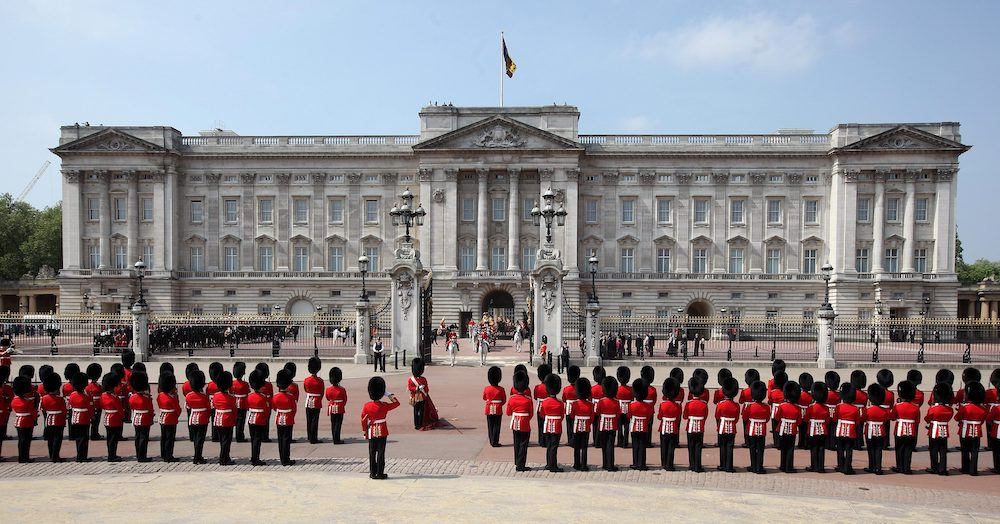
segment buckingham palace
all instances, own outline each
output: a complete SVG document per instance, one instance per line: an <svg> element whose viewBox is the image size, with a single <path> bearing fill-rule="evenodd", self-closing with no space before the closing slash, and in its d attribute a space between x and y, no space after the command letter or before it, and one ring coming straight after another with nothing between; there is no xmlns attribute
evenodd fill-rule
<svg viewBox="0 0 1000 524"><path fill-rule="evenodd" d="M414 245L433 280L434 322L463 323L487 310L518 317L528 304L530 276L545 229L534 224L531 210L548 189L566 212L565 225L552 229L565 266L565 296L569 307L580 308L594 282L605 315L666 315L679 310L693 316L731 314L812 317L824 297L821 265L832 264L831 301L838 314L865 317L884 307L886 315L954 317L957 303L955 203L959 156L970 148L962 144L958 122L837 124L827 132L788 128L761 134L579 134L579 108L565 105L530 107L456 107L449 104L424 107L419 113L419 134L364 136L247 136L216 128L190 137L169 126L63 126L57 148L63 177L63 269L59 275L61 310L116 312L135 298L137 287L130 268L141 257L149 269L144 282L153 311L212 315L269 313L276 305L293 314L350 311L362 286L358 257L371 260L365 281L374 302L386 301L390 284L385 272L405 232L390 220L389 211L406 188L426 212L425 223L414 231ZM592 273L589 258L599 261Z"/></svg>

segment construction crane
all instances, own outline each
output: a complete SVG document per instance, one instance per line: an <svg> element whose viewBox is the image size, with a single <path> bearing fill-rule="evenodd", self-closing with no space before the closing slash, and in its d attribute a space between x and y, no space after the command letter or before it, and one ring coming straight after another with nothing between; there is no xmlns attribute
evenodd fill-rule
<svg viewBox="0 0 1000 524"><path fill-rule="evenodd" d="M15 201L19 202L23 201L37 183L46 170L51 165L51 161L46 160L22 192L18 196Z"/></svg>

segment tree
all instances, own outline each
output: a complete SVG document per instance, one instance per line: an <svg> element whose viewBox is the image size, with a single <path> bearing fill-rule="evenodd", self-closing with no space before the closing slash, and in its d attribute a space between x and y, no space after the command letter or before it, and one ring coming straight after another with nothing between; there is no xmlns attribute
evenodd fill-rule
<svg viewBox="0 0 1000 524"><path fill-rule="evenodd" d="M0 280L18 280L26 273L35 272L43 265L47 265L60 270L62 261L61 246L61 206L57 205L43 210L39 210L24 202L15 202L11 194L1 194L0 199Z"/></svg>
<svg viewBox="0 0 1000 524"><path fill-rule="evenodd" d="M46 208L38 213L34 225L28 237L20 247L21 254L25 264L31 271L36 272L42 265L47 265L55 269L61 268L62 260L62 236L61 203L54 206Z"/></svg>

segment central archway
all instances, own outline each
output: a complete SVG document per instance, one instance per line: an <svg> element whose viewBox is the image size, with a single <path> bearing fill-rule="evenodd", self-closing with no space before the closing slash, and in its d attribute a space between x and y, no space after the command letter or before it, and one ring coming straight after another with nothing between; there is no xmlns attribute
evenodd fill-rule
<svg viewBox="0 0 1000 524"><path fill-rule="evenodd" d="M711 303L706 300L700 299L692 302L687 306L686 313L689 319L689 325L687 331L688 338L691 339L697 334L703 339L711 338L712 334L712 330L705 317L710 317L713 313L713 309Z"/></svg>
<svg viewBox="0 0 1000 524"><path fill-rule="evenodd" d="M290 304L287 310L289 315L296 316L305 316L315 314L315 308L310 301L303 299L297 299Z"/></svg>
<svg viewBox="0 0 1000 524"><path fill-rule="evenodd" d="M499 334L501 338L508 338L513 336L513 323L517 320L515 316L515 302L513 296L508 291L501 289L495 289L484 294L481 302L480 315L480 319L483 313L487 313L496 320Z"/></svg>

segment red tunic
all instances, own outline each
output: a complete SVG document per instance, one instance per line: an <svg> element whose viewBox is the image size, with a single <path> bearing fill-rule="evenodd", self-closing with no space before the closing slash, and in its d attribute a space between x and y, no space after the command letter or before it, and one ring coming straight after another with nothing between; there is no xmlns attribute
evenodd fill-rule
<svg viewBox="0 0 1000 524"><path fill-rule="evenodd" d="M740 412L740 408L738 404L732 400L724 398L716 405L715 412L715 417L717 421L718 429L718 434L736 434L736 423L739 418Z"/></svg>
<svg viewBox="0 0 1000 524"><path fill-rule="evenodd" d="M72 383L67 382L62 385L61 392L61 396L68 399L68 398L72 393L74 391Z"/></svg>
<svg viewBox="0 0 1000 524"><path fill-rule="evenodd" d="M379 401L369 401L363 407L361 413L361 428L367 439L388 437L389 431L387 420L387 416L388 412L400 406L399 400L394 397L391 403Z"/></svg>
<svg viewBox="0 0 1000 524"><path fill-rule="evenodd" d="M1000 439L1000 404L995 404L988 413L987 420L989 436L995 439Z"/></svg>
<svg viewBox="0 0 1000 524"><path fill-rule="evenodd" d="M321 409L325 385L323 379L315 375L308 375L303 382L303 389L306 395L305 408L310 409Z"/></svg>
<svg viewBox="0 0 1000 524"><path fill-rule="evenodd" d="M983 406L976 404L969 403L960 407L956 412L954 418L958 422L959 438L980 438L982 435L982 429L988 414L987 410Z"/></svg>
<svg viewBox="0 0 1000 524"><path fill-rule="evenodd" d="M778 423L777 428L778 435L785 436L785 435L796 436L798 433L798 428L801 421L802 413L798 405L786 401L778 405L775 411L775 419Z"/></svg>
<svg viewBox="0 0 1000 524"><path fill-rule="evenodd" d="M328 403L327 415L342 414L346 413L347 392L344 388L338 385L332 385L326 388L325 396Z"/></svg>
<svg viewBox="0 0 1000 524"><path fill-rule="evenodd" d="M289 390L277 392L272 399L271 404L276 414L275 421L277 426L293 426L295 422L295 418L297 411L296 398Z"/></svg>
<svg viewBox="0 0 1000 524"><path fill-rule="evenodd" d="M682 413L681 407L674 399L668 399L661 402L658 409L657 417L660 421L660 434L667 434L669 435L678 434L680 430L680 421Z"/></svg>
<svg viewBox="0 0 1000 524"><path fill-rule="evenodd" d="M503 406L506 401L506 393L502 387L489 385L484 388L482 396L484 403L484 415L501 415L503 412Z"/></svg>
<svg viewBox="0 0 1000 524"><path fill-rule="evenodd" d="M683 416L686 420L685 431L688 433L703 433L705 429L705 422L709 412L707 402L699 398L687 401L684 407Z"/></svg>
<svg viewBox="0 0 1000 524"><path fill-rule="evenodd" d="M548 396L544 383L536 385L533 390L533 396L536 400L535 404L537 413L541 413L541 404Z"/></svg>
<svg viewBox="0 0 1000 524"><path fill-rule="evenodd" d="M45 426L64 427L66 422L66 404L64 399L60 395L47 394L41 397L40 406L45 419Z"/></svg>
<svg viewBox="0 0 1000 524"><path fill-rule="evenodd" d="M598 384L593 384L591 390L591 401L595 403L604 397L603 385ZM656 398L655 391L653 397Z"/></svg>
<svg viewBox="0 0 1000 524"><path fill-rule="evenodd" d="M708 390L704 389L698 397L694 397L689 390L687 397L688 401L696 399L700 400L706 403L708 403L710 399L710 395Z"/></svg>
<svg viewBox="0 0 1000 524"><path fill-rule="evenodd" d="M570 418L574 433L590 433L594 416L594 406L591 401L578 399L571 402L568 417Z"/></svg>
<svg viewBox="0 0 1000 524"><path fill-rule="evenodd" d="M531 397L518 393L513 393L508 401L506 407L506 412L507 416L511 417L510 426L513 431L526 432L530 432L530 424L533 407Z"/></svg>
<svg viewBox="0 0 1000 524"><path fill-rule="evenodd" d="M752 402L743 406L742 417L746 424L746 432L748 437L758 437L765 436L767 432L766 425L770 418L770 411L768 407L761 402Z"/></svg>
<svg viewBox="0 0 1000 524"><path fill-rule="evenodd" d="M407 387L412 399L418 391L424 396L429 395L429 386L426 377L416 377L410 376L407 382Z"/></svg>
<svg viewBox="0 0 1000 524"><path fill-rule="evenodd" d="M930 407L924 421L930 424L927 430L929 438L947 438L950 436L948 427L954 411L950 406L937 404Z"/></svg>
<svg viewBox="0 0 1000 524"><path fill-rule="evenodd" d="M900 402L893 406L890 412L890 419L896 421L894 432L896 437L915 437L917 434L917 425L920 418L920 409L917 404L910 402Z"/></svg>
<svg viewBox="0 0 1000 524"><path fill-rule="evenodd" d="M15 417L15 428L33 428L37 417L37 410L33 400L29 397L15 396L11 402L11 407Z"/></svg>
<svg viewBox="0 0 1000 524"><path fill-rule="evenodd" d="M918 407L922 407L924 403L925 399L924 393L920 389L915 390L914 401L913 401Z"/></svg>
<svg viewBox="0 0 1000 524"><path fill-rule="evenodd" d="M205 394L209 397L210 408L215 410L214 399L215 394L219 391L218 387L214 381L207 383L205 390Z"/></svg>
<svg viewBox="0 0 1000 524"><path fill-rule="evenodd" d="M722 387L714 391L712 398L714 405L717 405L725 399L725 396Z"/></svg>
<svg viewBox="0 0 1000 524"><path fill-rule="evenodd" d="M102 389L100 385L95 382L91 381L85 388L84 392L89 396L91 400L91 404L98 410L102 409L101 404Z"/></svg>
<svg viewBox="0 0 1000 524"><path fill-rule="evenodd" d="M80 425L90 425L94 410L92 401L89 395L75 391L69 395L69 404L71 412L70 423Z"/></svg>
<svg viewBox="0 0 1000 524"><path fill-rule="evenodd" d="M124 416L122 403L118 396L112 393L104 392L101 396L100 401L104 418L103 422L106 427L122 427Z"/></svg>
<svg viewBox="0 0 1000 524"><path fill-rule="evenodd" d="M132 415L132 422L134 426L143 427L148 427L153 424L154 414L153 401L151 396L147 393L133 393L130 397L128 402Z"/></svg>
<svg viewBox="0 0 1000 524"><path fill-rule="evenodd" d="M254 391L249 394L247 398L247 404L248 412L247 421L249 425L266 426L269 424L270 414L270 402L269 398L261 393Z"/></svg>
<svg viewBox="0 0 1000 524"><path fill-rule="evenodd" d="M595 419L598 425L598 431L618 431L619 419L621 413L619 405L616 399L606 397L602 397L597 403L595 409Z"/></svg>
<svg viewBox="0 0 1000 524"><path fill-rule="evenodd" d="M186 397L187 395L193 391L190 385L190 381L186 381L182 384L181 391L182 395Z"/></svg>
<svg viewBox="0 0 1000 524"><path fill-rule="evenodd" d="M157 396L157 405L160 413L159 420L160 424L169 426L178 424L181 411L179 400L174 394L164 392L160 392Z"/></svg>
<svg viewBox="0 0 1000 524"><path fill-rule="evenodd" d="M893 392L887 389L885 392L885 399L884 403L879 405L885 409L890 409L895 403L895 398Z"/></svg>
<svg viewBox="0 0 1000 524"><path fill-rule="evenodd" d="M512 387L510 390L510 396L512 397L516 394L520 394L528 398L528 399L532 399L532 392L530 388L526 389L522 391L519 391Z"/></svg>
<svg viewBox="0 0 1000 524"><path fill-rule="evenodd" d="M564 403L565 412L569 412L571 407L572 401L577 400L578 396L575 390L575 386L571 384L564 387L562 391L562 399Z"/></svg>
<svg viewBox="0 0 1000 524"><path fill-rule="evenodd" d="M784 397L782 389L771 389L768 393L768 402L770 406L770 415L773 420L777 421L777 409L780 404L784 402Z"/></svg>
<svg viewBox="0 0 1000 524"><path fill-rule="evenodd" d="M751 388L747 387L742 389L738 399L740 404L743 405L753 402L751 394Z"/></svg>
<svg viewBox="0 0 1000 524"><path fill-rule="evenodd" d="M865 424L864 435L869 438L882 437L886 436L886 431L887 423L891 418L891 411L879 405L875 405L867 408L864 413L863 418Z"/></svg>
<svg viewBox="0 0 1000 524"><path fill-rule="evenodd" d="M274 390L272 382L265 382L261 387L259 392L263 395L270 399L274 394Z"/></svg>
<svg viewBox="0 0 1000 524"><path fill-rule="evenodd" d="M858 425L860 425L862 418L861 410L854 405L843 403L838 404L834 412L833 418L835 425L834 435L839 438L848 438L853 439L857 437Z"/></svg>
<svg viewBox="0 0 1000 524"><path fill-rule="evenodd" d="M543 433L560 435L562 432L562 421L566 413L564 404L555 397L548 397L541 402L541 406L540 413L543 417Z"/></svg>
<svg viewBox="0 0 1000 524"><path fill-rule="evenodd" d="M651 427L654 411L653 406L643 401L634 401L629 404L628 417L629 415L629 432L644 433Z"/></svg>
<svg viewBox="0 0 1000 524"><path fill-rule="evenodd" d="M192 391L185 396L185 400L187 407L190 411L188 424L196 426L205 425L209 425L209 407L210 401L208 396L204 393Z"/></svg>
<svg viewBox="0 0 1000 524"><path fill-rule="evenodd" d="M237 418L236 409L236 400L231 394L221 391L214 394L213 399L215 410L213 425L219 427L235 427Z"/></svg>
<svg viewBox="0 0 1000 524"><path fill-rule="evenodd" d="M250 392L249 384L245 381L234 378L232 386L230 389L230 393L234 398L236 402L236 410L243 410L247 408L247 398Z"/></svg>
<svg viewBox="0 0 1000 524"><path fill-rule="evenodd" d="M990 410L996 405L1000 402L998 399L998 392L997 388L991 388L986 390L985 401L984 403L987 409Z"/></svg>
<svg viewBox="0 0 1000 524"><path fill-rule="evenodd" d="M832 420L837 406L841 403L841 397L838 391L829 391L827 397L825 405L828 409L831 420Z"/></svg>
<svg viewBox="0 0 1000 524"><path fill-rule="evenodd" d="M806 409L804 417L806 424L807 435L811 437L826 435L826 426L830 418L830 414L828 408L824 405L818 403L814 403Z"/></svg>
<svg viewBox="0 0 1000 524"><path fill-rule="evenodd" d="M286 392L291 395L295 403L297 404L300 398L300 393L299 386L294 382L288 385Z"/></svg>
<svg viewBox="0 0 1000 524"><path fill-rule="evenodd" d="M0 387L0 427L5 428L9 419L9 417L11 406L11 401L14 399L13 390L10 384L2 384Z"/></svg>
<svg viewBox="0 0 1000 524"><path fill-rule="evenodd" d="M621 414L627 415L629 407L634 398L634 394L631 386L625 385L620 385L616 395L616 399L618 402Z"/></svg>

